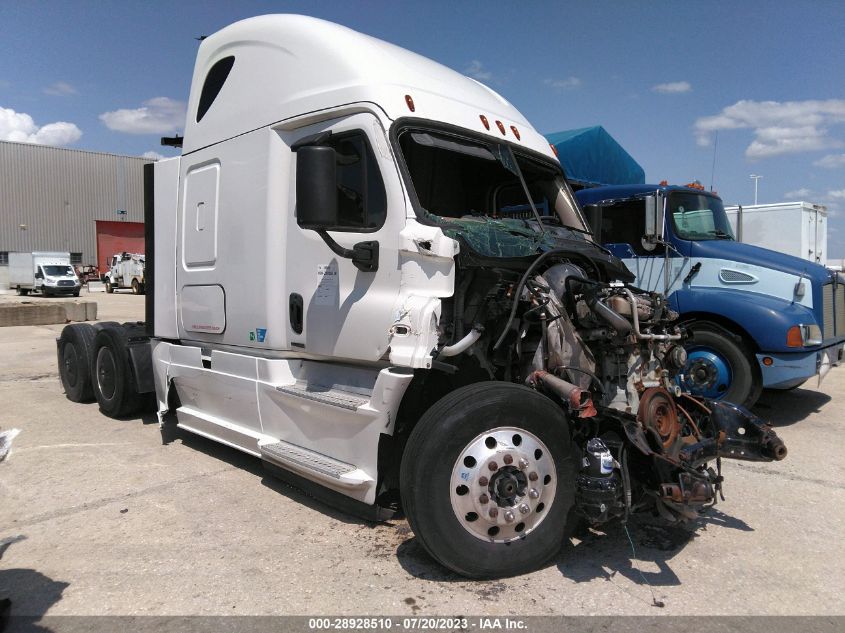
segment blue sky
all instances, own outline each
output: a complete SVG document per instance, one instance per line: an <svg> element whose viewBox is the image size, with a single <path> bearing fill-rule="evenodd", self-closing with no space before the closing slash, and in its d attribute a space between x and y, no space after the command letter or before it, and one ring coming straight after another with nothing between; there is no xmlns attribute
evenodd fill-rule
<svg viewBox="0 0 845 633"><path fill-rule="evenodd" d="M695 179L717 190L727 203L752 204L754 187L749 174L759 174L760 203L801 199L827 205L830 215L829 256L845 259L845 3L840 1L698 2L619 1L547 2L399 2L190 1L170 2L31 2L0 0L0 138L127 154L174 153L158 145L159 136L181 131L198 36L209 34L238 19L266 13L302 13L331 20L418 52L486 83L514 103L541 133L601 124L644 166L647 180L683 184Z"/></svg>

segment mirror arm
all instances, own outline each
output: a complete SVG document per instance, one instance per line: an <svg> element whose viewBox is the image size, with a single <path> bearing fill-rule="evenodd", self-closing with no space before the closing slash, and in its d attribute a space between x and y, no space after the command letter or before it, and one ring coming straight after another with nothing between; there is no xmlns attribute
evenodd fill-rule
<svg viewBox="0 0 845 633"><path fill-rule="evenodd" d="M352 249L346 249L339 244L323 229L315 229L317 233L334 253L340 257L351 259L353 264L360 270L364 272L374 272L378 270L379 258L379 241L367 241L356 243Z"/></svg>

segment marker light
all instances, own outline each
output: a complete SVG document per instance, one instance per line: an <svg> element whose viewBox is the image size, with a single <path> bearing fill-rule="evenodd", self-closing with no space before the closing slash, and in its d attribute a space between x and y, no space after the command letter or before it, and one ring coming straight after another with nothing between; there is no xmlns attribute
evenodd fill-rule
<svg viewBox="0 0 845 633"><path fill-rule="evenodd" d="M763 364L768 367L772 366L774 362L772 358L767 356L762 359Z"/></svg>
<svg viewBox="0 0 845 633"><path fill-rule="evenodd" d="M495 122L498 128L503 135L505 135L506 131L504 125L501 121L497 120Z"/></svg>
<svg viewBox="0 0 845 633"><path fill-rule="evenodd" d="M787 347L802 347L820 345L823 341L821 330L818 325L812 324L810 325L796 325L791 327L787 332Z"/></svg>
<svg viewBox="0 0 845 633"><path fill-rule="evenodd" d="M518 130L515 126L511 125L510 128L517 140L521 140L520 134Z"/></svg>
<svg viewBox="0 0 845 633"><path fill-rule="evenodd" d="M490 130L490 125L488 120L486 116L482 114L483 115L479 115L480 119L486 130Z"/></svg>
<svg viewBox="0 0 845 633"><path fill-rule="evenodd" d="M415 107L413 99L410 95L405 95L405 100L408 107L411 112L415 112Z"/></svg>

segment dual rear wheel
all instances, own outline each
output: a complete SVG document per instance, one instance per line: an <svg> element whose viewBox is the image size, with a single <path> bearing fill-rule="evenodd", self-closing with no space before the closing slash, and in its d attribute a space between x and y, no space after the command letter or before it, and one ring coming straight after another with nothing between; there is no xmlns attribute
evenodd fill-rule
<svg viewBox="0 0 845 633"><path fill-rule="evenodd" d="M88 402L96 400L102 413L110 417L124 417L137 411L144 400L138 393L129 357L128 336L127 328L116 323L103 323L96 326L86 323L74 323L64 328L58 341L58 355L60 376L67 398L75 402Z"/></svg>

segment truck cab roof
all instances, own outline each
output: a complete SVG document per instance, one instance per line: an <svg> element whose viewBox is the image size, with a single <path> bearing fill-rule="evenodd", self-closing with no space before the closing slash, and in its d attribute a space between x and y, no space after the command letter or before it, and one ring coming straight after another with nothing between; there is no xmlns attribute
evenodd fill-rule
<svg viewBox="0 0 845 633"><path fill-rule="evenodd" d="M666 192L678 191L703 195L718 197L715 193L683 186L671 185L641 184L633 184L629 185L614 185L583 189L575 193L581 205L595 204L607 200L618 200L647 195L659 190Z"/></svg>
<svg viewBox="0 0 845 633"><path fill-rule="evenodd" d="M308 16L282 14L258 16L237 22L206 38L200 45L193 75L183 143L183 154L188 153L250 131L297 117L298 121L290 127L303 126L302 114L314 122L326 117L320 111L356 103L370 104L393 120L403 116L444 121L525 146L553 157L548 143L508 101L486 86L436 62L389 43L354 31L343 26ZM482 126L481 113L488 118L488 128ZM493 121L501 121L505 131L501 133ZM519 130L519 138L511 132L511 125Z"/></svg>

